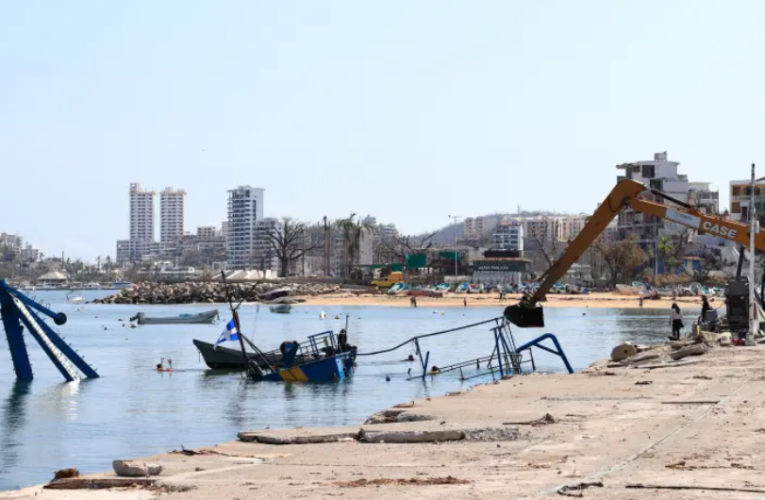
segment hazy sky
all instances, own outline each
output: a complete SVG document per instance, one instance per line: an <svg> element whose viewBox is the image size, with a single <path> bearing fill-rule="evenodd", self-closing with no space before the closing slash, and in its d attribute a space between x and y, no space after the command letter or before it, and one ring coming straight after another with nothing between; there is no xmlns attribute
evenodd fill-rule
<svg viewBox="0 0 765 500"><path fill-rule="evenodd" d="M285 1L25 1L0 2L0 231L18 233L48 253L61 252L88 259L115 253L115 240L128 236L128 183L139 182L158 191L167 186L187 189L187 228L220 223L226 216L226 190L242 183L265 188L266 216L292 215L308 221L357 213L396 223L403 232L418 232L450 223L447 214L476 215L522 207L589 213L614 185L617 162L650 159L654 152L667 150L691 179L715 182L726 206L728 180L749 177L749 164L758 161L765 176L765 31L764 1L541 1Z"/></svg>

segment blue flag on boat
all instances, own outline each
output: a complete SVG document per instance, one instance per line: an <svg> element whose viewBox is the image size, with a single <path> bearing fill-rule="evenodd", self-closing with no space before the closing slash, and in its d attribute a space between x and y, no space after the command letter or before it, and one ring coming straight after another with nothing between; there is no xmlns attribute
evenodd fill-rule
<svg viewBox="0 0 765 500"><path fill-rule="evenodd" d="M225 330L221 334L217 342L216 341L216 346L224 342L229 341L238 341L239 339L238 329L237 329L235 320L231 319L226 325Z"/></svg>

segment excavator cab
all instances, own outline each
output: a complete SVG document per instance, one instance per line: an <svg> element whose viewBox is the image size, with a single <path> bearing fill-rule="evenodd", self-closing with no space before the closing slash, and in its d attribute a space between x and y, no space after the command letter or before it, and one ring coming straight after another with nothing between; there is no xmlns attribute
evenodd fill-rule
<svg viewBox="0 0 765 500"><path fill-rule="evenodd" d="M517 304L509 306L504 310L504 317L513 324L521 328L525 328L544 327L544 320L543 307L538 304L532 304L524 300Z"/></svg>

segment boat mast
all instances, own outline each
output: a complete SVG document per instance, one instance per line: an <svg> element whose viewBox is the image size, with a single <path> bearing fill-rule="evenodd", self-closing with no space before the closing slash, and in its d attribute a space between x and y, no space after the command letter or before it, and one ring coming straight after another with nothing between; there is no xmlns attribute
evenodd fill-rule
<svg viewBox="0 0 765 500"><path fill-rule="evenodd" d="M243 333L238 315L237 308L234 307L231 295L228 288L224 271L221 271L221 275L230 309L232 313L235 323L237 329L239 341L244 364L248 372L251 370L248 357L245 348L243 338Z"/></svg>

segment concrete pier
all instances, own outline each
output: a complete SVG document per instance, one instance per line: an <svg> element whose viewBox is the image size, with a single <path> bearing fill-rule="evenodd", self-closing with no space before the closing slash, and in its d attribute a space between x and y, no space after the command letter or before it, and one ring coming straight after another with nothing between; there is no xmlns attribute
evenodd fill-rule
<svg viewBox="0 0 765 500"><path fill-rule="evenodd" d="M207 499L301 498L384 499L557 499L569 496L597 499L632 499L765 498L765 346L714 348L694 362L649 369L600 366L574 375L530 375L476 387L466 393L415 401L413 406L403 405L404 412L434 417L430 420L362 425L345 428L274 430L242 429L242 440L198 450L199 454L170 453L144 459L162 464L165 469L156 484L173 487L165 492L141 488L61 491L36 488L0 493L0 499L100 499L121 500L150 498ZM420 442L366 442L357 438L361 428L367 434L454 436L451 440ZM264 436L276 445L259 442L253 436ZM87 477L114 478L113 472Z"/></svg>

